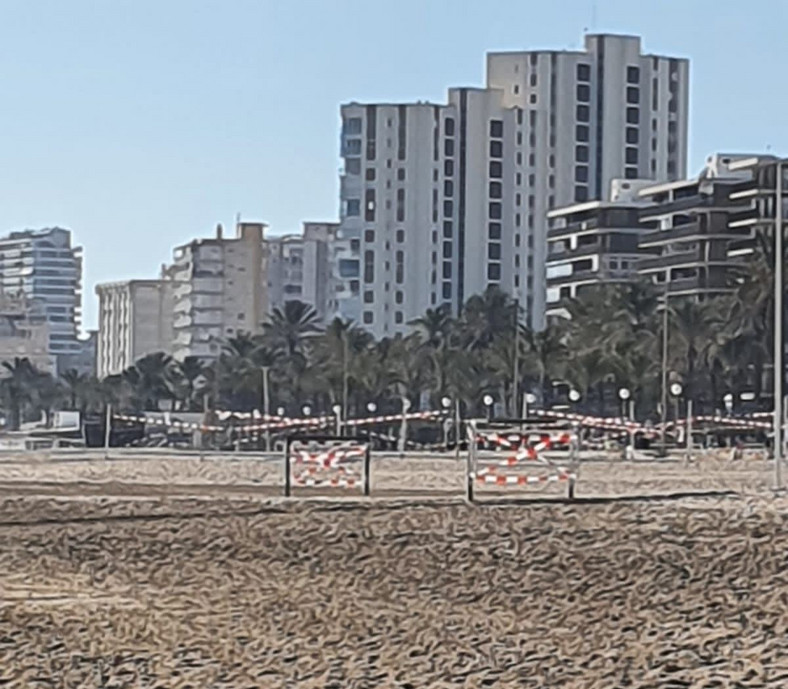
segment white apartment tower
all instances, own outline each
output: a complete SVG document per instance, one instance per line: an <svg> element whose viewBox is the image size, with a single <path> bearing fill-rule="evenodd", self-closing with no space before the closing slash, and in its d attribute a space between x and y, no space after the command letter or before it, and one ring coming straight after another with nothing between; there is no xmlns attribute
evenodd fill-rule
<svg viewBox="0 0 788 689"><path fill-rule="evenodd" d="M133 280L122 282L105 283L95 286L99 302L99 321L96 370L99 378L121 373L145 355L157 352L172 353L173 343L173 282L169 280Z"/></svg>
<svg viewBox="0 0 788 689"><path fill-rule="evenodd" d="M540 327L544 321L547 212L554 207L605 197L612 178L674 180L685 175L687 151L688 61L642 54L639 37L589 34L584 51L532 51L488 54L486 88L450 88L446 104L347 104L342 107L341 237L358 242L360 293L357 300L344 300L343 315L355 318L378 337L400 332L427 308L448 303L455 313L468 298L494 284L518 299L533 326Z"/></svg>
<svg viewBox="0 0 788 689"><path fill-rule="evenodd" d="M302 235L286 235L267 239L265 243L267 250L267 267L268 299L270 309L282 308L286 302L295 300L303 302L313 307L322 321L328 316L332 295L332 261L333 247L337 237L338 223L312 222L304 222Z"/></svg>
<svg viewBox="0 0 788 689"><path fill-rule="evenodd" d="M181 361L187 356L196 356L208 360L218 358L225 340L241 333L260 333L268 311L266 269L266 259L263 241L265 224L242 222L237 224L235 237L224 237L222 227L218 226L215 238L195 240L174 250L174 263L164 271L163 277L173 281L173 355Z"/></svg>

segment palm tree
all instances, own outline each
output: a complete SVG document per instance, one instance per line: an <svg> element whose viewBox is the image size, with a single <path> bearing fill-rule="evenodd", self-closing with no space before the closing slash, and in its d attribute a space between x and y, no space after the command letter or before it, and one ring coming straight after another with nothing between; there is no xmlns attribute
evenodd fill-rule
<svg viewBox="0 0 788 689"><path fill-rule="evenodd" d="M75 369L70 369L61 374L60 379L68 406L68 410L77 410L82 408L83 404L83 399L86 392L86 388L89 378L86 374L81 374Z"/></svg>
<svg viewBox="0 0 788 689"><path fill-rule="evenodd" d="M21 423L25 406L32 401L34 388L39 373L28 358L15 357L13 362L3 361L2 364L4 375L0 383L0 395L6 415L6 427L10 430L18 430Z"/></svg>
<svg viewBox="0 0 788 689"><path fill-rule="evenodd" d="M314 308L300 301L287 301L282 308L275 308L272 312L270 322L265 324L264 331L273 346L280 349L290 358L297 354L304 355L305 340L320 331L318 315Z"/></svg>
<svg viewBox="0 0 788 689"><path fill-rule="evenodd" d="M163 399L175 400L174 392L176 376L176 365L171 356L162 352L156 352L144 356L136 361L134 365L124 372L124 378L131 387L136 401L146 409L158 409L159 402Z"/></svg>

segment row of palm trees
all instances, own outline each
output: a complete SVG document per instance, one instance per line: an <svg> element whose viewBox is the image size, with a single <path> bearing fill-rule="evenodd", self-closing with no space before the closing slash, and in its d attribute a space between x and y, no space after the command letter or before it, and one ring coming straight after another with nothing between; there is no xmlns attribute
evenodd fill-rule
<svg viewBox="0 0 788 689"><path fill-rule="evenodd" d="M684 394L703 412L718 409L725 394L748 391L759 401L770 386L772 283L768 247L763 242L730 294L703 300L671 297L666 319L657 291L648 283L602 285L588 289L569 305L570 319L554 319L541 332L526 328L516 302L494 287L466 301L459 317L443 307L430 309L412 323L412 333L377 340L353 323L337 319L322 327L313 308L295 300L276 310L259 335L239 334L225 341L221 355L210 365L193 356L179 362L163 352L146 355L124 372L99 380L70 371L56 379L35 369L26 358L4 363L5 374L0 383L0 398L9 428L59 407L97 414L110 404L117 410L135 411L167 408L178 411L280 409L295 416L307 403L315 413L326 413L339 404L348 416L363 415L370 401L383 413L399 411L407 398L412 408L438 407L444 397L459 402L466 414L484 414L483 398L492 396L500 412L512 416L522 412L522 395L533 395L541 405L569 404L569 390L578 391L581 400L572 403L586 412L607 415L619 413L618 389L630 389L640 418L655 414L660 400L664 327L667 323L669 382L681 382Z"/></svg>

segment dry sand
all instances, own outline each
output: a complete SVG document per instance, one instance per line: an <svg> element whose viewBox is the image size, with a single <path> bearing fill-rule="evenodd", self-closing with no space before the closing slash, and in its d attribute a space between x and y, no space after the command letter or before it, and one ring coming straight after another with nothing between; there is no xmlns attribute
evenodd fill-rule
<svg viewBox="0 0 788 689"><path fill-rule="evenodd" d="M553 494L514 490L509 495L537 500L502 500L488 491L485 504L470 506L461 503L462 467L451 460L379 460L373 468L373 491L383 496L419 481L435 495L404 500L283 500L273 497L282 472L276 463L160 458L137 460L0 463L0 687L155 687L164 688L240 687L610 687L788 687L788 559L785 536L788 501L768 495L769 468L761 462L708 461L697 465L594 463L583 466L577 494L586 498L570 505Z"/></svg>

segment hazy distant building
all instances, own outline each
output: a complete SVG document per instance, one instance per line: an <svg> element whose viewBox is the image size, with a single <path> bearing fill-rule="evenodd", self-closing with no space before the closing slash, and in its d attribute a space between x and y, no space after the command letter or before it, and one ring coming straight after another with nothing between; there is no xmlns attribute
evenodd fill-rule
<svg viewBox="0 0 788 689"><path fill-rule="evenodd" d="M175 249L173 264L167 268L165 277L173 281L173 355L181 360L187 356L196 356L206 359L217 358L226 339L243 332L254 333L260 332L268 313L266 258L263 223L242 222L237 225L235 237L224 237L221 225L217 227L216 237L196 240Z"/></svg>
<svg viewBox="0 0 788 689"><path fill-rule="evenodd" d="M71 246L71 232L58 227L39 230L14 231L0 241L0 287L7 296L23 296L28 302L34 301L38 303L48 327L48 353L55 357L65 354L77 353L82 349L76 339L81 320L82 248Z"/></svg>
<svg viewBox="0 0 788 689"><path fill-rule="evenodd" d="M359 296L342 304L343 315L360 314L359 323L379 337L407 330L408 322L430 308L446 304L456 313L467 298L495 285L517 298L534 326L542 325L546 297L547 212L553 208L605 198L612 180L646 178L659 181L683 178L686 170L689 66L685 59L642 54L639 37L588 34L584 51L529 51L488 54L486 88L450 88L446 103L350 103L342 106L340 205L342 238L358 242Z"/></svg>
<svg viewBox="0 0 788 689"><path fill-rule="evenodd" d="M97 374L100 378L120 373L145 355L159 351L171 354L173 349L173 313L174 285L172 281L160 279L156 280L134 280L96 285L96 292L99 302L99 325L96 347Z"/></svg>
<svg viewBox="0 0 788 689"><path fill-rule="evenodd" d="M49 351L49 328L41 305L30 301L23 295L12 296L0 293L0 362L13 362L15 358L26 358L41 371L54 374L56 370L56 361ZM4 372L0 367L0 378Z"/></svg>
<svg viewBox="0 0 788 689"><path fill-rule="evenodd" d="M265 242L267 249L267 277L269 309L282 308L287 301L301 301L313 307L322 321L328 316L332 295L332 264L334 244L337 240L338 223L304 222L303 233L299 235L287 235L269 238Z"/></svg>

